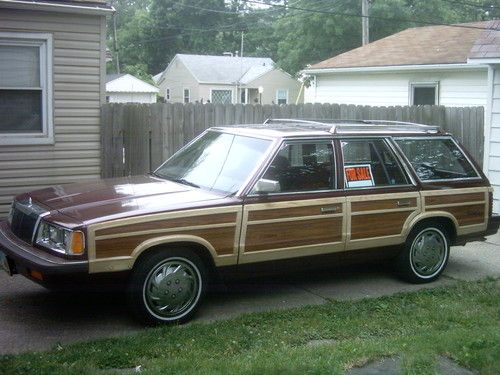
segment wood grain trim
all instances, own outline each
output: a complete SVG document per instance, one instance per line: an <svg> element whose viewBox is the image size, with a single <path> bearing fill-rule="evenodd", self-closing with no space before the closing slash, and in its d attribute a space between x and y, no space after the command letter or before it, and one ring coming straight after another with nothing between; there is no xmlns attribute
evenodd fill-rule
<svg viewBox="0 0 500 375"><path fill-rule="evenodd" d="M336 207L335 213L340 214L343 212L342 203L335 203L329 204L325 203L320 205L308 206L285 208L267 209L255 210L249 211L248 221L274 220L287 218L294 217L303 217L319 215L323 215L320 208L331 208Z"/></svg>
<svg viewBox="0 0 500 375"><path fill-rule="evenodd" d="M389 209L400 209L402 208L413 209L417 208L417 198L401 198L397 199L387 199L383 200L363 201L357 201L351 203L351 210L353 213L358 212L371 211ZM409 202L409 206L399 206L397 202Z"/></svg>
<svg viewBox="0 0 500 375"><path fill-rule="evenodd" d="M425 196L425 205L426 207L430 206L447 204L462 203L484 201L485 197L485 193L468 193L464 194L460 194L433 196Z"/></svg>
<svg viewBox="0 0 500 375"><path fill-rule="evenodd" d="M367 238L389 236L401 234L404 225L409 216L413 214L413 212L403 211L405 212L389 212L382 214L371 214L352 216L351 219L351 234L350 239L354 240Z"/></svg>
<svg viewBox="0 0 500 375"><path fill-rule="evenodd" d="M136 247L145 241L157 237L157 234L152 233L139 235L109 239L96 240L96 250L95 248L96 259L116 257L130 256ZM225 255L232 254L234 250L235 234L235 227L224 227L218 228L196 229L189 231L189 235L202 238L211 244L219 255ZM171 232L172 235L187 233L183 231L181 232Z"/></svg>
<svg viewBox="0 0 500 375"><path fill-rule="evenodd" d="M191 227L203 225L218 224L224 224L228 223L235 225L237 213L229 213L205 215L167 219L155 221L143 222L135 224L130 224L119 227L97 230L95 233L96 237L103 236L123 234L153 230L168 229L183 227Z"/></svg>
<svg viewBox="0 0 500 375"><path fill-rule="evenodd" d="M342 217L330 218L307 221L279 222L272 225L264 224L258 224L249 226L246 231L245 252L250 252L282 248L287 248L310 245L316 245L322 243L333 243L342 241Z"/></svg>
<svg viewBox="0 0 500 375"><path fill-rule="evenodd" d="M447 212L454 216L458 222L459 226L464 226L476 224L481 224L485 222L485 205L482 203L478 204L461 206L448 207L430 208L426 211L442 211Z"/></svg>

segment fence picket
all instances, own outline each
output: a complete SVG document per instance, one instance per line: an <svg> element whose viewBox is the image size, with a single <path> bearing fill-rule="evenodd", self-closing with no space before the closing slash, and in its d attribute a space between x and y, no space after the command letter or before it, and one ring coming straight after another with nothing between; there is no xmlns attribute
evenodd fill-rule
<svg viewBox="0 0 500 375"><path fill-rule="evenodd" d="M422 123L438 125L464 143L476 161L481 165L483 156L484 142L483 128L484 124L484 111L483 107L407 106L378 107L334 104L266 105L255 105L199 103L192 104L172 103L146 105L128 104L107 104L102 107L101 115L102 127L101 133L102 171L103 177L116 177L125 175L146 173L155 168L186 143L209 127L219 125L231 125L240 123L255 124L261 123L268 118L333 119L360 119L387 120Z"/></svg>

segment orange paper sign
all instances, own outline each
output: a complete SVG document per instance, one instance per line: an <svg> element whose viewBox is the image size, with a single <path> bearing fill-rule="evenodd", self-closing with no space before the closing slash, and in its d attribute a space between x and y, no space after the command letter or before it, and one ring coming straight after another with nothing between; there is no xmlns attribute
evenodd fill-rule
<svg viewBox="0 0 500 375"><path fill-rule="evenodd" d="M371 171L371 166L368 164L364 165L350 166L345 167L345 171L346 187L367 187L374 186L374 183Z"/></svg>

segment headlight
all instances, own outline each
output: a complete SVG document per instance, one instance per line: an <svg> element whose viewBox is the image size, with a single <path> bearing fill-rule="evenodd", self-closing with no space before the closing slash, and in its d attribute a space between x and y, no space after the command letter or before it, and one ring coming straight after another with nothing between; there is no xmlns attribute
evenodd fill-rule
<svg viewBox="0 0 500 375"><path fill-rule="evenodd" d="M41 246L51 249L55 251L69 255L78 255L83 254L85 247L84 234L80 231L73 231L42 221L41 222L37 232L36 243Z"/></svg>

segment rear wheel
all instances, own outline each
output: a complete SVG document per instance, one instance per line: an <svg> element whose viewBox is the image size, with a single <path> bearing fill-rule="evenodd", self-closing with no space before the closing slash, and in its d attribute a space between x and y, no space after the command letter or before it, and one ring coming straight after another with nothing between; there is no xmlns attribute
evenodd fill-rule
<svg viewBox="0 0 500 375"><path fill-rule="evenodd" d="M175 323L187 321L191 318L200 304L206 291L207 279L207 269L201 260L191 249L181 249L161 250L143 258L136 266L131 276L129 284L129 297L133 310L139 318L147 323Z"/></svg>
<svg viewBox="0 0 500 375"><path fill-rule="evenodd" d="M449 258L450 246L449 235L444 227L438 223L424 223L418 225L413 229L408 237L403 251L397 259L396 265L398 273L406 280L415 283L423 283L430 282L438 278L445 268Z"/></svg>

